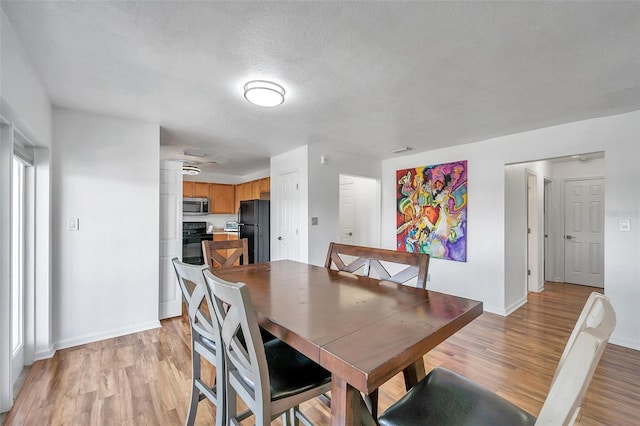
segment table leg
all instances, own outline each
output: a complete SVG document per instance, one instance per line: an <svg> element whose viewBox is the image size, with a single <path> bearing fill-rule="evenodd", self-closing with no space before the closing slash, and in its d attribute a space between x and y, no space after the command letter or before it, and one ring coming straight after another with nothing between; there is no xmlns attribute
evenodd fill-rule
<svg viewBox="0 0 640 426"><path fill-rule="evenodd" d="M406 367L403 371L406 389L408 391L413 387L421 380L426 376L426 373L424 365L424 361L422 357L420 358L410 365Z"/></svg>
<svg viewBox="0 0 640 426"><path fill-rule="evenodd" d="M338 426L361 425L361 399L360 392L354 388L345 381L336 375L332 375L331 400L331 414L333 426Z"/></svg>

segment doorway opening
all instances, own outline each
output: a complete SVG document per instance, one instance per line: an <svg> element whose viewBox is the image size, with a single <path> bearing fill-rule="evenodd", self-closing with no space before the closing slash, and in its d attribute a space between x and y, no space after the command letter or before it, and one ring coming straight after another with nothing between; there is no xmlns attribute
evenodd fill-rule
<svg viewBox="0 0 640 426"><path fill-rule="evenodd" d="M594 280L603 277L603 266L604 252L603 235L605 160L603 152L598 152L529 162L505 165L505 294L507 315L526 302L528 291L543 292L545 281L567 282L600 287ZM585 233L600 236L599 242L585 237Z"/></svg>
<svg viewBox="0 0 640 426"><path fill-rule="evenodd" d="M339 242L349 244L371 247L380 247L381 236L381 210L380 181L376 179L342 174L339 177Z"/></svg>

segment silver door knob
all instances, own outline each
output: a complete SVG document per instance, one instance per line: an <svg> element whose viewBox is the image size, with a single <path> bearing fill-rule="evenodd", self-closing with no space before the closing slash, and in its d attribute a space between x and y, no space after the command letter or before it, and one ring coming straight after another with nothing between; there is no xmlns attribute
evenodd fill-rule
<svg viewBox="0 0 640 426"><path fill-rule="evenodd" d="M352 236L352 232L348 232L347 234L348 236Z"/></svg>
<svg viewBox="0 0 640 426"><path fill-rule="evenodd" d="M565 239L570 240L573 238L571 235L565 235Z"/></svg>
<svg viewBox="0 0 640 426"><path fill-rule="evenodd" d="M282 240L283 239L280 235L278 238L277 236L277 240Z"/></svg>

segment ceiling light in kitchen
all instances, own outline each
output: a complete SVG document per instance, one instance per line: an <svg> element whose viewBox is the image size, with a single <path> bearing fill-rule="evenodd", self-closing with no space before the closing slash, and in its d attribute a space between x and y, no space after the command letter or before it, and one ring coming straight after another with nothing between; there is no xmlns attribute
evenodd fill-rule
<svg viewBox="0 0 640 426"><path fill-rule="evenodd" d="M278 106L284 102L285 89L281 86L275 83L263 80L254 80L246 83L244 87L244 98L251 103L259 106L270 107Z"/></svg>
<svg viewBox="0 0 640 426"><path fill-rule="evenodd" d="M201 170L200 169L199 167L190 165L186 165L184 166L183 167L183 175L195 175L199 174Z"/></svg>

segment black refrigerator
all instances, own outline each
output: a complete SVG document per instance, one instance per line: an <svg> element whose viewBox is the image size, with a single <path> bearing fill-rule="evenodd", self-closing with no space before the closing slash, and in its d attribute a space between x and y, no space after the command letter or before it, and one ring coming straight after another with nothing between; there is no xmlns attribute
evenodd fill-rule
<svg viewBox="0 0 640 426"><path fill-rule="evenodd" d="M270 202L267 200L251 200L241 201L238 216L239 238L248 238L249 263L253 263L266 262L270 260L270 211Z"/></svg>

